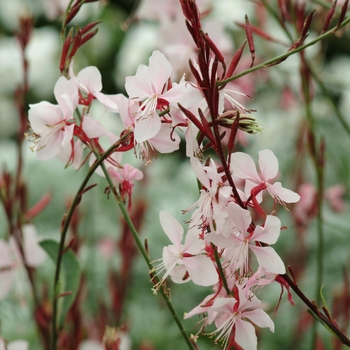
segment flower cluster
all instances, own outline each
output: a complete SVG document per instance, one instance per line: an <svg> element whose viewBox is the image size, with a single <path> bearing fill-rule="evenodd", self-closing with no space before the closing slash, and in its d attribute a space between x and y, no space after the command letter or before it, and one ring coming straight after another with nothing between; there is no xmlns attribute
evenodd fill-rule
<svg viewBox="0 0 350 350"><path fill-rule="evenodd" d="M241 206L234 198L230 185L212 159L203 167L197 158L190 159L193 169L201 185L200 198L190 209L194 210L184 244L181 244L183 233L182 227L169 213L161 212L160 219L163 229L173 244L163 249L163 261L159 268L165 268L166 271L162 278L162 282L168 275L176 283L183 283L191 280L196 284L202 286L212 285L215 293L208 296L197 307L187 314L185 318L201 313L206 313L205 325L215 323L217 329L212 334L216 336L215 341L222 341L226 349L234 341L245 349L255 349L257 343L254 328L248 321L260 327L267 327L273 332L273 324L270 318L262 309L261 303L254 294L254 290L274 281L278 274L285 274L285 267L280 257L271 246L277 241L281 230L281 221L276 215L266 215L261 205L264 189L271 194L276 203L293 203L299 201L299 195L292 191L286 189L278 182L272 183L278 172L278 165L275 155L269 150L263 150L259 154L260 175L256 170L254 162L247 154L236 152L231 155L231 173L234 178L245 180L242 189L238 189L242 200ZM257 226L253 221L250 210L254 210L261 214L262 224ZM220 268L224 273L225 282L219 272ZM262 285L263 276L267 276Z"/></svg>
<svg viewBox="0 0 350 350"><path fill-rule="evenodd" d="M274 330L273 322L262 308L262 304L254 294L255 290L278 279L278 274L285 274L285 267L280 257L271 246L278 240L281 229L281 222L272 209L268 215L262 204L265 191L272 196L274 204L296 203L299 199L299 195L283 187L280 182L273 182L278 174L278 160L271 150L259 151L259 174L252 158L245 153L232 151L238 128L251 134L261 130L259 124L251 115L252 109L245 107L235 99L235 92L227 87L226 83L219 87L218 81L233 74L235 57L227 73L223 55L201 27L199 15L193 6L194 2L182 0L181 5L190 32L195 42L198 53L197 59L190 60L190 68L195 81L187 82L184 74L178 83L171 80L173 67L164 54L157 50L152 53L148 66L140 64L135 75L127 77L125 86L128 96L102 94L101 75L96 67L86 67L75 76L71 62L68 77L59 77L54 89L57 106L44 101L30 106L29 115L34 146L38 159L47 160L56 157L77 169L86 163L93 165L99 157L104 157L103 166L95 171L101 175L109 176L118 189L121 197L124 201L128 200L130 210L133 181L143 179L143 173L129 164L122 164L122 153L131 150L148 164L156 153L170 153L179 149L180 137L178 133L183 133L186 141L186 153L200 185L198 200L185 211L193 213L185 239L182 225L171 215L165 211L160 212L160 224L172 243L163 249L162 261L151 273L163 274L153 291L160 289L168 276L176 283L192 282L200 286L212 286L214 293L209 295L196 307L184 317L188 318L196 314L205 314L203 326L214 323L217 329L210 334L227 348L236 343L244 349L257 349L257 340L253 324ZM100 103L106 111L118 114L123 127L119 136L112 133L89 114L92 103ZM211 147L220 159L220 163L211 158L203 161L205 151ZM224 156L223 143L229 151ZM106 143L111 151L106 155ZM226 131L229 136L228 140L224 138Z"/></svg>

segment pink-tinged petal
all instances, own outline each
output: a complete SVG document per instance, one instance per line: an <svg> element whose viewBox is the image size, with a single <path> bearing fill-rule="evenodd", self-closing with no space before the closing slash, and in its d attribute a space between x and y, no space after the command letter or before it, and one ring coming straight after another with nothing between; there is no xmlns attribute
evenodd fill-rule
<svg viewBox="0 0 350 350"><path fill-rule="evenodd" d="M175 132L172 133L172 129L169 127L165 125L161 125L161 127L158 133L153 137L149 140L149 142L158 152L163 153L171 153L179 149L179 145L181 140L177 133Z"/></svg>
<svg viewBox="0 0 350 350"><path fill-rule="evenodd" d="M134 131L134 135L136 142L141 143L150 139L157 135L161 128L161 121L157 113L155 112L145 117L143 117L136 122Z"/></svg>
<svg viewBox="0 0 350 350"><path fill-rule="evenodd" d="M257 226L253 234L250 239L252 240L250 241L258 241L263 242L269 244L275 244L280 234L281 227L281 223L279 219L275 216L267 215L266 221L265 222L264 226L265 227Z"/></svg>
<svg viewBox="0 0 350 350"><path fill-rule="evenodd" d="M190 277L187 273L187 270L185 266L183 265L178 265L172 269L170 275L171 279L174 283L181 284L190 281Z"/></svg>
<svg viewBox="0 0 350 350"><path fill-rule="evenodd" d="M271 332L274 332L274 324L270 317L266 312L261 309L254 309L256 310L248 311L244 312L244 317L249 319L252 322L259 327L264 328L269 328Z"/></svg>
<svg viewBox="0 0 350 350"><path fill-rule="evenodd" d="M61 132L56 132L52 134L47 136L43 135L37 146L36 152L38 160L48 160L53 158L57 156L60 152L62 147L61 146L63 138L63 133Z"/></svg>
<svg viewBox="0 0 350 350"><path fill-rule="evenodd" d="M170 77L172 72L172 68L170 62L166 58L164 54L157 50L154 50L152 55L149 59L149 65L148 76L154 88L155 93L161 94L164 86L167 82Z"/></svg>
<svg viewBox="0 0 350 350"><path fill-rule="evenodd" d="M231 158L231 170L234 176L247 180L251 180L251 181L260 183L262 181L261 180L257 172L255 164L253 160L249 155L242 152L235 152L237 153L232 153Z"/></svg>
<svg viewBox="0 0 350 350"><path fill-rule="evenodd" d="M243 288L243 285L238 285L239 297L239 304L238 311L244 311L247 309L252 309L261 308L261 302L256 296L251 293L247 299L246 294L245 288Z"/></svg>
<svg viewBox="0 0 350 350"><path fill-rule="evenodd" d="M249 226L251 223L251 216L248 210L246 210L242 208L237 204L233 202L229 202L227 206L227 210L229 217L243 235L245 235Z"/></svg>
<svg viewBox="0 0 350 350"><path fill-rule="evenodd" d="M113 99L116 103L118 106L118 112L121 118L124 125L124 127L129 128L127 127L133 126L134 122L133 119L132 114L136 114L136 113L138 109L138 104L134 101L129 99L125 96L122 94L116 94Z"/></svg>
<svg viewBox="0 0 350 350"><path fill-rule="evenodd" d="M35 227L36 226L29 224L23 226L23 236L24 244L23 246L25 258L28 265L32 267L36 267L42 264L46 258L46 254L45 252L38 243L38 240Z"/></svg>
<svg viewBox="0 0 350 350"><path fill-rule="evenodd" d="M194 308L189 312L184 314L184 319L187 319L195 315L203 313L207 311L210 307L211 306L204 306L206 307L202 306L207 304L206 303L215 295L213 294L206 296L205 298L199 305Z"/></svg>
<svg viewBox="0 0 350 350"><path fill-rule="evenodd" d="M259 152L259 160L258 162L262 177L264 181L267 181L276 177L278 172L278 162L277 158L271 150L266 149Z"/></svg>
<svg viewBox="0 0 350 350"><path fill-rule="evenodd" d="M95 92L94 95L99 102L106 108L106 110L113 112L118 113L118 106L114 98L114 95L106 95L100 92Z"/></svg>
<svg viewBox="0 0 350 350"><path fill-rule="evenodd" d="M183 235L183 228L179 222L169 213L163 210L162 210L159 215L161 225L164 231L170 240L176 247L180 247Z"/></svg>
<svg viewBox="0 0 350 350"><path fill-rule="evenodd" d="M277 274L283 274L286 272L285 267L283 262L279 256L272 247L261 247L250 245L249 244L249 248L252 250L256 257L259 265L270 272Z"/></svg>
<svg viewBox="0 0 350 350"><path fill-rule="evenodd" d="M127 180L139 180L143 179L143 173L138 169L129 164L124 164L123 167L122 171L124 179Z"/></svg>
<svg viewBox="0 0 350 350"><path fill-rule="evenodd" d="M73 80L69 80L62 76L61 76L55 85L54 90L54 94L57 101L61 109L63 115L66 120L71 119L72 115L78 104L78 90L76 85Z"/></svg>
<svg viewBox="0 0 350 350"><path fill-rule="evenodd" d="M77 78L77 82L79 86L85 93L89 93L100 92L102 89L102 79L101 75L99 71L96 67L92 66L85 68L78 73Z"/></svg>
<svg viewBox="0 0 350 350"><path fill-rule="evenodd" d="M62 136L61 147L66 148L70 143L73 137L74 130L75 126L75 124L70 124L72 125L65 125L63 133L61 130L58 132L61 132L63 137Z"/></svg>
<svg viewBox="0 0 350 350"><path fill-rule="evenodd" d="M286 203L294 203L299 202L300 198L299 194L285 188L283 188L280 182L276 182L272 185L268 186L268 191L274 195L276 197L277 197Z"/></svg>
<svg viewBox="0 0 350 350"><path fill-rule="evenodd" d="M210 188L210 183L207 175L202 165L198 159L194 157L190 157L192 158L190 159L192 168L197 178L204 187L209 188Z"/></svg>
<svg viewBox="0 0 350 350"><path fill-rule="evenodd" d="M204 247L204 241L200 239L199 240L199 235L197 232L193 232L193 230L189 230L186 235L185 243L184 243L182 251L185 252L189 254L196 255L200 253Z"/></svg>
<svg viewBox="0 0 350 350"><path fill-rule="evenodd" d="M138 101L142 101L150 95L154 94L154 92L152 88L151 83L147 77L143 78L139 78L138 76L127 76L126 79L125 88L129 97L129 98L134 99Z"/></svg>
<svg viewBox="0 0 350 350"><path fill-rule="evenodd" d="M220 234L212 233L205 235L205 239L210 242L221 248L225 248L231 246L233 243L232 236L226 237ZM239 243L241 242L240 240Z"/></svg>
<svg viewBox="0 0 350 350"><path fill-rule="evenodd" d="M210 258L203 255L199 255L194 257L184 258L183 261L192 280L195 284L203 286L208 286L216 284L218 281L218 275L213 263Z"/></svg>
<svg viewBox="0 0 350 350"><path fill-rule="evenodd" d="M97 138L102 136L106 134L107 130L102 126L100 122L97 121L88 115L84 115L83 118L82 124L82 128L83 130L90 139L93 138Z"/></svg>
<svg viewBox="0 0 350 350"><path fill-rule="evenodd" d="M245 350L256 350L257 348L257 337L255 333L255 329L253 325L250 323L239 318L236 320L235 327L235 341Z"/></svg>
<svg viewBox="0 0 350 350"><path fill-rule="evenodd" d="M32 130L37 134L40 135L47 131L48 127L56 124L62 121L61 111L59 105L54 105L45 101L39 103L31 105L29 111L28 115Z"/></svg>
<svg viewBox="0 0 350 350"><path fill-rule="evenodd" d="M161 98L169 102L169 104L177 108L179 102L183 107L188 108L199 102L203 98L200 92L192 87L188 84L182 83L183 84L176 85L172 88L161 95Z"/></svg>

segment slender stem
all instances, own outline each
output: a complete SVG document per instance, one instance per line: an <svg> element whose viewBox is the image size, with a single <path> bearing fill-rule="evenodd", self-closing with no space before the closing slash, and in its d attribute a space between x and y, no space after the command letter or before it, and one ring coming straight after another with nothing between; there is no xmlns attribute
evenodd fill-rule
<svg viewBox="0 0 350 350"><path fill-rule="evenodd" d="M89 170L87 174L79 188L74 198L70 208L64 222L61 232L61 236L59 245L59 249L56 263L56 267L54 281L53 313L52 316L52 349L55 350L56 349L57 337L56 321L57 315L57 305L58 301L56 297L61 267L65 241L69 226L75 209L81 200L81 196L88 182L95 171L98 167L115 149L128 135L128 133L116 143L111 146L104 154L99 157L98 161L95 162Z"/></svg>
<svg viewBox="0 0 350 350"><path fill-rule="evenodd" d="M113 191L114 196L120 209L127 224L132 234L137 246L141 253L146 263L150 270L150 273L154 271L155 269L147 252L141 241L138 233L124 204L119 194L115 188L112 180L103 162L99 162L103 171L107 181L110 187ZM195 348L188 335L179 317L176 312L174 307L171 301L167 291L161 286L159 290L170 312L190 350L194 350ZM156 284L161 283L159 278L155 273L152 278L152 282ZM95 153L96 158L100 161L99 155Z"/></svg>
<svg viewBox="0 0 350 350"><path fill-rule="evenodd" d="M94 153L97 159L93 166L89 170L86 176L78 190L67 215L62 229L58 255L56 265L54 288L53 310L52 329L52 349L56 350L57 336L56 322L57 314L57 300L56 296L62 260L62 253L64 249L64 244L70 222L76 207L80 202L83 191L92 175L100 165L106 177L108 183L112 190L114 186L108 172L103 163L104 160L112 153L113 153L118 144L124 140L129 134L125 134L123 138L109 148L106 152L101 155ZM137 247L138 247L150 270L153 271L154 267L140 239L136 229L134 226L125 206L116 190L114 190L113 193L115 198L135 240ZM178 327L190 350L194 350L195 348L181 322L181 321L176 312L166 291L160 288L160 292ZM152 280L156 283L161 282L156 274Z"/></svg>
<svg viewBox="0 0 350 350"><path fill-rule="evenodd" d="M307 297L299 288L295 282L286 274L282 275L280 275L287 283L304 303L308 306L311 311L325 324L326 324L342 343L347 346L350 347L350 339L338 328L334 322L333 322L320 312L317 306L309 299Z"/></svg>
<svg viewBox="0 0 350 350"><path fill-rule="evenodd" d="M258 70L272 65L284 60L290 56L303 50L309 47L326 38L332 34L337 30L347 25L350 21L350 17L342 22L338 28L336 27L333 28L314 39L305 44L287 52L281 55L277 56L262 63L235 75L229 78L224 80L218 81L218 86L224 85L231 81L235 80L241 77Z"/></svg>

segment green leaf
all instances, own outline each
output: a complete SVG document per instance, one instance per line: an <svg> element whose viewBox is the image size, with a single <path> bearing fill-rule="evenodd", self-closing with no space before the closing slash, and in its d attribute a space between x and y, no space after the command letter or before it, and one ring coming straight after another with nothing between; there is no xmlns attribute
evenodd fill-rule
<svg viewBox="0 0 350 350"><path fill-rule="evenodd" d="M67 313L75 300L80 283L80 278L81 272L79 263L74 253L70 249L63 255L62 260L61 272L60 274L58 283L54 292L54 298L63 293L69 293L71 294L59 297L58 304L58 311L57 315L59 328L62 326L65 319ZM53 240L48 239L42 241L39 243L41 246L53 260L56 265L57 259L59 248L59 243Z"/></svg>

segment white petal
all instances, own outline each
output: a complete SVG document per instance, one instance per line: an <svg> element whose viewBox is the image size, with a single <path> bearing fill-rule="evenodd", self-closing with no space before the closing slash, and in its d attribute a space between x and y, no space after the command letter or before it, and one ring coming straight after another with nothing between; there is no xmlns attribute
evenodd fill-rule
<svg viewBox="0 0 350 350"><path fill-rule="evenodd" d="M286 272L285 267L283 262L279 256L272 247L259 247L257 246L249 245L249 248L252 250L256 257L259 265L270 272L278 274L283 274Z"/></svg>
<svg viewBox="0 0 350 350"><path fill-rule="evenodd" d="M203 286L208 286L216 284L218 281L218 275L213 263L210 258L203 255L196 256L187 258L183 258L183 261L192 280L195 284Z"/></svg>
<svg viewBox="0 0 350 350"><path fill-rule="evenodd" d="M78 90L76 85L73 80L69 80L62 76L61 76L55 85L54 90L54 94L57 101L61 109L63 115L66 120L71 119L72 115L78 104Z"/></svg>
<svg viewBox="0 0 350 350"><path fill-rule="evenodd" d="M285 188L283 188L280 182L277 182L272 185L269 186L268 189L271 193L281 199L283 202L288 203L294 203L299 202L300 198L299 194Z"/></svg>
<svg viewBox="0 0 350 350"><path fill-rule="evenodd" d="M268 215L267 215L264 227L258 226L256 228L253 235L251 237L251 241L260 241L269 244L275 244L280 234L281 224L280 220L276 216Z"/></svg>
<svg viewBox="0 0 350 350"><path fill-rule="evenodd" d="M236 329L235 334L235 341L245 350L256 350L257 348L257 339L254 326L250 323L241 319L237 318L235 325Z"/></svg>
<svg viewBox="0 0 350 350"><path fill-rule="evenodd" d="M159 117L157 113L155 112L138 120L135 125L134 134L135 140L139 143L146 141L152 138L157 135L161 128L161 122Z"/></svg>
<svg viewBox="0 0 350 350"><path fill-rule="evenodd" d="M154 87L155 93L161 94L164 84L166 84L172 73L172 68L170 62L166 58L164 54L157 50L154 50L152 55L149 59L149 67L148 76Z"/></svg>
<svg viewBox="0 0 350 350"><path fill-rule="evenodd" d="M248 311L244 312L244 317L248 318L249 320L259 327L264 328L269 328L271 332L274 332L274 324L270 317L266 312L261 309L254 309L256 310Z"/></svg>
<svg viewBox="0 0 350 350"><path fill-rule="evenodd" d="M54 105L48 102L44 101L39 103L31 105L29 111L28 115L31 126L34 132L40 135L47 131L49 125L54 125L62 121L61 111L59 105Z"/></svg>
<svg viewBox="0 0 350 350"><path fill-rule="evenodd" d="M210 188L210 183L207 175L202 165L198 159L194 157L190 157L192 158L190 159L192 168L198 180L199 180L202 185L208 189Z"/></svg>
<svg viewBox="0 0 350 350"><path fill-rule="evenodd" d="M115 100L115 95L106 95L100 92L95 92L94 95L103 106L109 111L117 113L119 110L118 111L118 106Z"/></svg>
<svg viewBox="0 0 350 350"><path fill-rule="evenodd" d="M101 75L99 71L96 67L92 66L85 68L79 72L77 77L78 83L80 88L82 88L84 92L89 93L100 92L102 89L102 79Z"/></svg>
<svg viewBox="0 0 350 350"><path fill-rule="evenodd" d="M149 142L158 152L163 153L171 153L179 149L180 139L179 135L175 132L174 131L171 135L172 129L162 124L160 129L158 133L153 137L149 140Z"/></svg>
<svg viewBox="0 0 350 350"><path fill-rule="evenodd" d="M89 138L97 138L102 136L106 134L107 130L102 126L100 122L97 121L88 115L85 115L83 118L82 127L84 131Z"/></svg>
<svg viewBox="0 0 350 350"><path fill-rule="evenodd" d="M277 158L271 150L266 149L259 152L259 166L263 180L267 181L276 177L278 172L278 162Z"/></svg>
<svg viewBox="0 0 350 350"><path fill-rule="evenodd" d="M176 247L180 247L183 235L183 229L180 223L169 213L163 210L162 210L159 215L161 225L164 231L170 240Z"/></svg>
<svg viewBox="0 0 350 350"><path fill-rule="evenodd" d="M261 182L261 180L259 176L258 175L255 164L253 160L249 155L242 152L235 152L237 153L232 153L231 158L231 170L234 176L247 180L258 181L256 182Z"/></svg>
<svg viewBox="0 0 350 350"><path fill-rule="evenodd" d="M244 236L245 236L246 233L249 226L251 222L251 216L248 210L246 210L242 208L237 204L233 202L230 202L227 206L227 210L229 217L232 221L237 227Z"/></svg>

